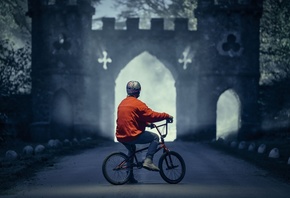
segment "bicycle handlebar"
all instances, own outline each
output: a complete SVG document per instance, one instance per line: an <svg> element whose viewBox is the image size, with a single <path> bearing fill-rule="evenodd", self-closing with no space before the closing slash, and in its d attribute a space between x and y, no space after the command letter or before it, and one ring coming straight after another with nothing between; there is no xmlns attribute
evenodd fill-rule
<svg viewBox="0 0 290 198"><path fill-rule="evenodd" d="M167 118L166 121L168 123L173 123L173 118Z"/></svg>
<svg viewBox="0 0 290 198"><path fill-rule="evenodd" d="M151 123L151 129L154 128L156 128L157 131L161 137L162 141L164 141L163 138L165 138L167 136L168 132L168 123L173 123L173 118L167 118L165 123L158 125L154 125L156 124ZM165 134L162 134L159 129L159 127L162 127L160 126L165 126Z"/></svg>

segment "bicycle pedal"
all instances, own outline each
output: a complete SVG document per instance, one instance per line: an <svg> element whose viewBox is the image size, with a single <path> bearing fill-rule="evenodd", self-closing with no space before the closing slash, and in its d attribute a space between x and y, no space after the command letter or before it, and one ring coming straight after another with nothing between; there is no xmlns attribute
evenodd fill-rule
<svg viewBox="0 0 290 198"><path fill-rule="evenodd" d="M138 162L137 167L139 169L141 169L143 167L143 163L142 162Z"/></svg>

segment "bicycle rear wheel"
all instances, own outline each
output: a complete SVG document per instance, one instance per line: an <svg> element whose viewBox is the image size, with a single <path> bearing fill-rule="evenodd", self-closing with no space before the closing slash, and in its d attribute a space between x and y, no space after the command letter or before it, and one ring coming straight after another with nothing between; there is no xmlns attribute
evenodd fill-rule
<svg viewBox="0 0 290 198"><path fill-rule="evenodd" d="M111 154L104 159L102 166L102 171L103 175L108 182L115 185L120 185L125 184L129 180L131 173L132 170L128 167L128 163L127 162L128 156L125 154L121 152L117 152Z"/></svg>
<svg viewBox="0 0 290 198"><path fill-rule="evenodd" d="M169 151L169 152L162 153L164 154L160 157L159 162L160 176L168 183L172 184L176 184L180 182L184 177L186 170L185 162L184 161L182 157L177 153L173 151Z"/></svg>

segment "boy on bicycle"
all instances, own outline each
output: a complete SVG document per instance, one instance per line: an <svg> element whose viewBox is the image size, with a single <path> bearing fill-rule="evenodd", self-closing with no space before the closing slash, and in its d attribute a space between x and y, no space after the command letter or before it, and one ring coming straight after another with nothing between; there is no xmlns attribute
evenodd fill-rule
<svg viewBox="0 0 290 198"><path fill-rule="evenodd" d="M128 149L128 155L131 155L136 149L136 144L145 144L150 143L146 157L143 164L143 167L149 170L155 171L159 171L159 168L153 164L153 157L158 146L159 141L159 137L157 134L147 131L145 131L145 127L152 125L149 123L161 121L167 119L173 119L173 117L166 113L159 113L152 110L148 107L145 103L138 99L141 89L141 84L137 81L129 81L126 87L127 93L127 97L121 101L118 107L117 116L116 138L120 142ZM136 183L137 181L132 174L131 182Z"/></svg>

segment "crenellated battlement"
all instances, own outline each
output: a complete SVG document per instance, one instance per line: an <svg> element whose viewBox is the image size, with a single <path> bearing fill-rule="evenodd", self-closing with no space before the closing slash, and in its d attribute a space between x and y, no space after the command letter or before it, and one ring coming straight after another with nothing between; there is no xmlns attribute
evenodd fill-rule
<svg viewBox="0 0 290 198"><path fill-rule="evenodd" d="M189 21L188 18L175 18L174 21L174 30L177 31L189 31L188 22ZM152 18L150 21L151 26L150 30L156 31L160 31L165 30L165 19L161 18ZM126 30L138 30L139 28L140 18L127 18L126 21ZM116 22L115 18L108 18L104 17L106 18L102 18L102 24L103 22L102 29L103 30L115 30L115 26Z"/></svg>

